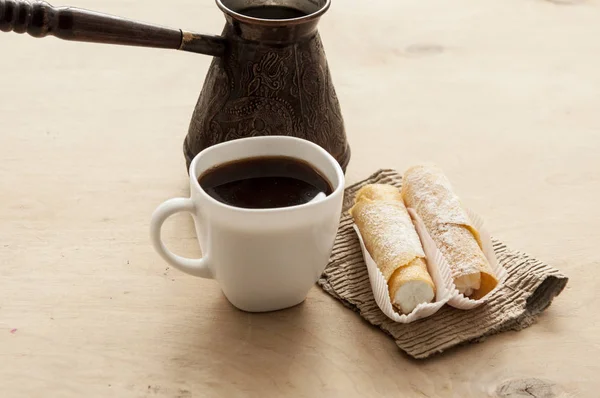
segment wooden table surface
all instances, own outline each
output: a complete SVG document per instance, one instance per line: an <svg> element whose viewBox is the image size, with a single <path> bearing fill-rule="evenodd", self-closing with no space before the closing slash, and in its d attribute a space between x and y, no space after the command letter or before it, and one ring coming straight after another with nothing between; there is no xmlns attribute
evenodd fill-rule
<svg viewBox="0 0 600 398"><path fill-rule="evenodd" d="M302 306L275 313L255 315L239 312L227 302L215 282L193 278L168 267L154 251L148 237L150 215L159 202L189 193L181 145L210 60L205 56L159 50L82 44L1 33L0 47L0 397L222 397L267 396L546 397L597 397L599 388L600 318L598 291L600 277L600 206L600 2L596 0L479 0L380 1L337 0L319 25L345 118L353 155L346 177L350 184L385 166L402 170L419 161L435 161L445 169L462 198L485 218L495 237L556 267L571 277L568 287L530 329L493 336L485 342L455 349L427 361L413 361L398 350L393 341L315 286ZM166 25L219 33L225 20L211 0L146 1L120 0L72 0L70 4ZM184 255L199 255L191 220L182 214L169 220L164 233L171 248Z"/></svg>

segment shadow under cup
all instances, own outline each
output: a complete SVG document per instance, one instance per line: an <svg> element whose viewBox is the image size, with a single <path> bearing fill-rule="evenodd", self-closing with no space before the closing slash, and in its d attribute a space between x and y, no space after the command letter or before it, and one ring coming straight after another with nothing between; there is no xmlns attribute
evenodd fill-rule
<svg viewBox="0 0 600 398"><path fill-rule="evenodd" d="M268 136L247 138L225 142L209 148L197 155L190 167L191 198L194 205L193 215L196 229L206 265L210 270L209 275L218 281L225 295L234 306L245 311L258 312L275 310L290 307L302 302L323 271L329 259L339 224L343 199L344 179L343 171L336 160L325 150L314 143L298 138L283 136ZM231 206L218 201L207 194L198 183L198 177L208 170L221 164L237 160L265 156L285 156L302 160L310 164L330 182L333 192L322 200L289 207L266 209L248 209Z"/></svg>

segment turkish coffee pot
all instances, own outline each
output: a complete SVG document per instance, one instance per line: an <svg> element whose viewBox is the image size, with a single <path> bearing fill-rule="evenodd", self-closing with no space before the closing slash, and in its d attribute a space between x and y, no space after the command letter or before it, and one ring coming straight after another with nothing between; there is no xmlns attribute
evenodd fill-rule
<svg viewBox="0 0 600 398"><path fill-rule="evenodd" d="M317 27L318 21L330 6L330 0L216 0L217 5L225 14L226 23L221 36L201 34L144 23L72 7L54 7L44 1L0 0L0 30L7 32L26 33L39 38L51 35L64 40L173 49L210 55L214 57L207 74L184 143L184 153L188 167L195 155L209 146L226 141L250 136L273 135L287 135L307 139L321 146L334 156L345 171L350 158L350 150L346 137L342 115Z"/></svg>

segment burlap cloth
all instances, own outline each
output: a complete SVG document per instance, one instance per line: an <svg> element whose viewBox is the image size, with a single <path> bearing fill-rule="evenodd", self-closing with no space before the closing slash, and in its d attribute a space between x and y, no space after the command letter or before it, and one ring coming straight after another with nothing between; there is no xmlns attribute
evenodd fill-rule
<svg viewBox="0 0 600 398"><path fill-rule="evenodd" d="M415 358L425 358L459 344L478 341L490 335L509 330L519 330L531 325L537 315L549 306L553 298L561 292L569 279L555 269L525 254L511 250L498 240L492 239L499 263L507 269L509 276L504 286L495 292L488 303L478 308L467 311L455 309L446 305L433 316L408 324L397 323L386 317L377 306L372 293L368 275L357 237L352 227L353 222L347 211L351 206L356 191L367 183L385 183L401 187L401 175L392 170L380 170L365 180L351 186L346 189L340 227L329 263L318 282L323 289L348 307L359 313L364 319L391 335L400 349Z"/></svg>

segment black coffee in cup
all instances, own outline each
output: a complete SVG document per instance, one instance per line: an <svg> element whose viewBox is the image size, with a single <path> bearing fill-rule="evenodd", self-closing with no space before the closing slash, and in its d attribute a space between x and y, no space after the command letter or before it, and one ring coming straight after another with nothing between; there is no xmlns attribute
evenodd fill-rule
<svg viewBox="0 0 600 398"><path fill-rule="evenodd" d="M203 190L216 200L235 207L256 209L279 208L304 204L315 198L321 192L327 195L332 194L332 187L328 180L319 173L313 166L306 162L292 157L278 156L270 156L266 157L257 157L239 160L222 164L206 171L198 179L199 183Z"/></svg>

